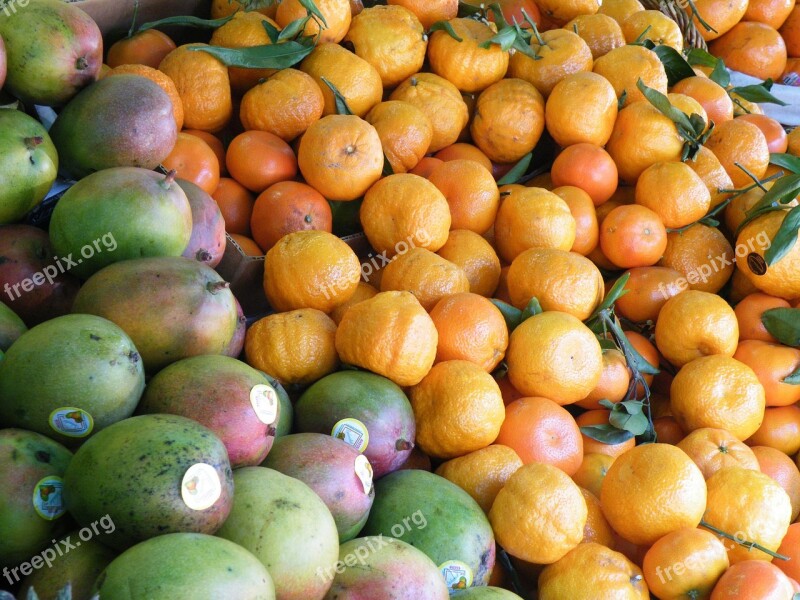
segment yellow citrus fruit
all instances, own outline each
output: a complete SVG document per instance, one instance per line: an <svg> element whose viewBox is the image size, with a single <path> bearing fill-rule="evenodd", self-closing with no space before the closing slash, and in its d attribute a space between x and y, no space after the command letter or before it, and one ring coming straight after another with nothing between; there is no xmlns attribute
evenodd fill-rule
<svg viewBox="0 0 800 600"><path fill-rule="evenodd" d="M677 444L698 466L706 479L721 469L730 466L738 466L751 469L759 470L757 458L751 449L727 430L712 428L699 428L691 432Z"/></svg>
<svg viewBox="0 0 800 600"><path fill-rule="evenodd" d="M417 247L398 255L385 267L381 280L381 291L407 291L412 292L425 310L430 311L440 299L450 295L469 291L469 282L464 272L457 266L427 249Z"/></svg>

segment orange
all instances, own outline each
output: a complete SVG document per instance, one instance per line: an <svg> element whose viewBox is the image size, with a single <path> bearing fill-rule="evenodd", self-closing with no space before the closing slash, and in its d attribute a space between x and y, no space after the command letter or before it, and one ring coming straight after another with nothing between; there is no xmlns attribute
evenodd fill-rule
<svg viewBox="0 0 800 600"><path fill-rule="evenodd" d="M659 45L665 45L671 47L680 53L683 49L683 34L677 23L659 10L646 10L633 13L623 20L620 25L626 42L631 43L648 39Z"/></svg>
<svg viewBox="0 0 800 600"><path fill-rule="evenodd" d="M564 598L616 598L630 600L646 600L650 598L647 585L640 568L621 553L596 543L585 543L578 546L557 562L545 568L539 578L539 600L558 600Z"/></svg>
<svg viewBox="0 0 800 600"><path fill-rule="evenodd" d="M610 211L601 222L599 239L600 247L609 260L621 268L642 267L654 265L662 256L667 244L667 236L665 227L659 215L649 208L638 204L619 206Z"/></svg>
<svg viewBox="0 0 800 600"><path fill-rule="evenodd" d="M341 321L346 311L352 306L364 300L374 297L379 291L367 283L359 281L356 291L350 299L340 305L331 312L330 316L338 326Z"/></svg>
<svg viewBox="0 0 800 600"><path fill-rule="evenodd" d="M636 203L652 210L656 213L667 228L682 228L704 217L709 210L711 199L710 194L702 179L685 163L672 161L655 163L643 171L636 182Z"/></svg>
<svg viewBox="0 0 800 600"><path fill-rule="evenodd" d="M587 504L588 514L586 524L584 528L584 535L582 543L589 543L591 542L611 548L614 544L614 537L613 532L603 514L600 502L597 495L586 489L581 488L581 491Z"/></svg>
<svg viewBox="0 0 800 600"><path fill-rule="evenodd" d="M684 436L684 432L673 416L669 416L655 418L653 422L654 428L658 441L669 444L676 445Z"/></svg>
<svg viewBox="0 0 800 600"><path fill-rule="evenodd" d="M668 444L654 443L635 447L617 457L604 479L600 498L604 514L614 530L627 540L635 544L650 545L667 534L687 527L695 527L699 524L706 506L706 485L702 474L696 465L682 450Z"/></svg>
<svg viewBox="0 0 800 600"><path fill-rule="evenodd" d="M429 313L438 332L436 362L459 360L472 362L487 372L492 372L503 358L508 345L508 330L504 319L498 308L485 298L473 293L457 293L445 297L438 301Z"/></svg>
<svg viewBox="0 0 800 600"><path fill-rule="evenodd" d="M182 132L177 135L176 142L167 158L162 161L163 166L168 170L177 170L177 177L192 182L209 194L215 191L219 183L220 177L218 160L212 149L202 140L194 136Z"/></svg>
<svg viewBox="0 0 800 600"><path fill-rule="evenodd" d="M787 60L787 49L782 37L773 27L759 22L743 21L738 23L726 33L709 44L709 51L723 60L728 68L762 79L770 78L774 80L779 79L785 69Z"/></svg>
<svg viewBox="0 0 800 600"><path fill-rule="evenodd" d="M337 113L336 102L333 92L325 82L331 83L343 96L348 108L353 114L362 117L374 106L382 101L383 87L379 73L372 65L352 52L335 43L324 43L318 45L299 65L300 70L310 75L321 90L324 97L324 115Z"/></svg>
<svg viewBox="0 0 800 600"><path fill-rule="evenodd" d="M236 0L212 0L211 7L211 15L212 19L216 19L225 17L242 10L249 11L255 11L270 17L274 17L277 7L277 3L272 0L243 0L243 3Z"/></svg>
<svg viewBox="0 0 800 600"><path fill-rule="evenodd" d="M626 397L630 382L630 375L624 355L618 349L603 349L603 369L600 380L594 389L583 399L577 402L576 405L587 409L597 409L601 407L598 401L605 399L614 402L620 401Z"/></svg>
<svg viewBox="0 0 800 600"><path fill-rule="evenodd" d="M350 26L352 17L350 0L315 0L314 3L324 19L324 25L320 24L314 17L307 22L304 31L305 35L314 37L317 43L331 42L338 43L344 38ZM285 28L294 21L306 17L308 11L299 0L281 0L274 18L281 28Z"/></svg>
<svg viewBox="0 0 800 600"><path fill-rule="evenodd" d="M520 52L516 52L509 61L508 76L525 80L534 85L543 96L547 97L557 83L570 74L583 71L591 71L593 64L592 52L586 42L574 32L563 29L554 29L540 34L543 44L539 44L535 35L530 39L530 47L540 59L536 60Z"/></svg>
<svg viewBox="0 0 800 600"><path fill-rule="evenodd" d="M506 356L508 375L513 386L525 395L547 397L561 404L569 404L585 398L597 385L603 370L602 351L596 337L580 320L570 314L554 311L547 311L526 320L512 332Z"/></svg>
<svg viewBox="0 0 800 600"><path fill-rule="evenodd" d="M787 213L783 211L773 211L755 219L741 230L737 238L736 249L736 266L759 291L775 296L787 299L793 299L800 296L800 271L797 270L800 263L800 244L796 244L778 261L768 266L763 274L757 274L752 269L752 265L758 264L758 260L754 255L762 258L774 239Z"/></svg>
<svg viewBox="0 0 800 600"><path fill-rule="evenodd" d="M463 270L469 282L470 292L486 297L491 297L498 285L501 270L500 261L494 249L486 239L471 230L450 230L447 242L436 252L443 258L451 262Z"/></svg>
<svg viewBox="0 0 800 600"><path fill-rule="evenodd" d="M427 374L433 365L436 354L438 335L432 320L413 295L408 292L382 292L351 307L343 316L336 333L336 348L343 363L361 367L388 378L400 386L417 385Z"/></svg>
<svg viewBox="0 0 800 600"><path fill-rule="evenodd" d="M766 139L770 153L785 153L788 148L788 138L785 130L781 124L776 120L768 116L756 114L746 114L736 118L747 121L756 125L762 132Z"/></svg>
<svg viewBox="0 0 800 600"><path fill-rule="evenodd" d="M576 236L571 251L586 256L596 248L599 242L599 226L593 201L587 192L577 186L562 186L551 190L566 202L576 223Z"/></svg>
<svg viewBox="0 0 800 600"><path fill-rule="evenodd" d="M625 107L645 98L637 87L637 83L640 78L645 85L666 95L668 82L664 67L656 53L642 46L623 45L610 51L602 57L598 58L593 67L593 71L607 79L613 87L619 99L625 93Z"/></svg>
<svg viewBox="0 0 800 600"><path fill-rule="evenodd" d="M796 371L800 365L800 350L779 344L755 340L741 340L738 345L734 357L753 369L764 387L767 406L787 406L792 405L800 401L800 386L784 383L783 379Z"/></svg>
<svg viewBox="0 0 800 600"><path fill-rule="evenodd" d="M237 234L230 234L231 238L235 241L243 253L247 256L259 257L264 256L264 251L253 239L243 235Z"/></svg>
<svg viewBox="0 0 800 600"><path fill-rule="evenodd" d="M760 560L742 560L730 567L719 580L712 593L709 600L736 600L744 597L759 598L793 598L793 586L789 579L784 575L776 565L783 561L777 561L773 564Z"/></svg>
<svg viewBox="0 0 800 600"><path fill-rule="evenodd" d="M204 131L189 129L184 129L182 132L199 138L208 144L217 157L220 167L220 171L221 175L228 175L227 168L225 162L226 149L219 137L211 133Z"/></svg>
<svg viewBox="0 0 800 600"><path fill-rule="evenodd" d="M507 163L516 162L533 149L539 141L544 130L545 122L545 101L535 86L523 79L508 78L500 81L483 90L476 101L473 120L470 125L470 133L475 144L494 162Z"/></svg>
<svg viewBox="0 0 800 600"><path fill-rule="evenodd" d="M792 10L787 18L779 29L779 32L785 41L787 47L788 55L794 57L800 56L800 7L795 6Z"/></svg>
<svg viewBox="0 0 800 600"><path fill-rule="evenodd" d="M759 428L746 442L751 445L760 445L772 447L782 451L788 455L792 455L800 451L800 405L781 407L772 407L765 410L763 422Z"/></svg>
<svg viewBox="0 0 800 600"><path fill-rule="evenodd" d="M706 41L714 40L724 34L737 24L745 15L748 5L748 0L695 0L694 4L702 20L711 27L709 31L695 16L693 21L697 29ZM690 12L689 6L684 6L685 11Z"/></svg>
<svg viewBox="0 0 800 600"><path fill-rule="evenodd" d="M675 107L688 116L695 114L701 117L706 125L704 132L708 130L709 124L708 116L703 106L694 98L685 94L671 92L667 94L668 101Z"/></svg>
<svg viewBox="0 0 800 600"><path fill-rule="evenodd" d="M442 149L435 153L435 157L445 162L464 159L472 160L481 164L491 173L493 167L492 162L485 153L471 143L457 142Z"/></svg>
<svg viewBox="0 0 800 600"><path fill-rule="evenodd" d="M422 24L425 29L429 29L436 21L446 21L456 17L458 10L458 4L457 0L388 0L387 4L392 5L397 5L406 8L415 14Z"/></svg>
<svg viewBox="0 0 800 600"><path fill-rule="evenodd" d="M629 270L629 278L624 289L628 291L616 301L615 307L617 314L634 322L656 321L661 310L666 301L686 289L686 284L681 273L672 268L656 266L634 268Z"/></svg>
<svg viewBox="0 0 800 600"><path fill-rule="evenodd" d="M498 493L504 486L512 474L522 466L522 462L514 450L506 446L493 444L486 447L442 463L434 472L459 486L472 496L485 512L488 513Z"/></svg>
<svg viewBox="0 0 800 600"><path fill-rule="evenodd" d="M777 449L766 446L755 446L752 450L757 458L761 472L767 474L781 486L790 498L792 509L791 521L795 521L800 513L800 471L792 458Z"/></svg>
<svg viewBox="0 0 800 600"><path fill-rule="evenodd" d="M727 430L715 428L700 428L693 431L676 445L687 454L697 465L706 479L724 467L737 466L747 469L759 470L759 464L756 456L751 449Z"/></svg>
<svg viewBox="0 0 800 600"><path fill-rule="evenodd" d="M153 67L137 64L123 64L110 70L106 76L110 76L120 74L138 75L149 79L161 87L169 97L173 107L173 112L177 130L180 132L183 126L184 118L184 113L182 100L172 79L162 72Z"/></svg>
<svg viewBox="0 0 800 600"><path fill-rule="evenodd" d="M544 16L550 19L556 24L561 25L581 15L593 14L597 12L601 4L598 0L537 0L537 4Z"/></svg>
<svg viewBox="0 0 800 600"><path fill-rule="evenodd" d="M426 56L427 40L423 26L413 12L402 6L388 6L376 5L365 9L353 19L344 41L353 44L356 54L374 66L380 74L384 88L393 88L409 77L421 70Z"/></svg>
<svg viewBox="0 0 800 600"><path fill-rule="evenodd" d="M229 172L232 177L251 191L260 193L270 186L278 182L293 179L297 173L297 160L290 146L276 135L265 131L247 131L236 136L229 144L226 155L226 164Z"/></svg>
<svg viewBox="0 0 800 600"><path fill-rule="evenodd" d="M381 140L383 151L392 168L393 173L405 173L416 167L426 154L433 136L433 127L427 115L417 107L409 103L400 101L388 101L377 104L363 118L375 128Z"/></svg>
<svg viewBox="0 0 800 600"><path fill-rule="evenodd" d="M433 170L435 168L444 162L443 160L430 156L424 156L415 167L409 170L409 173L422 177L427 178Z"/></svg>
<svg viewBox="0 0 800 600"><path fill-rule="evenodd" d="M631 437L629 440L615 444L607 444L596 440L582 433L584 452L584 456L591 453L604 454L615 458L628 451L635 446L635 438ZM609 424L610 411L605 409L588 410L576 418L577 424L581 427L605 424Z"/></svg>
<svg viewBox="0 0 800 600"><path fill-rule="evenodd" d="M504 265L501 267L500 278L493 297L509 304L512 302L509 296L507 282L507 275L510 265Z"/></svg>
<svg viewBox="0 0 800 600"><path fill-rule="evenodd" d="M678 232L670 232L667 236L667 245L662 258L659 264L674 269L683 275L690 289L716 293L727 283L734 271L734 250L720 230L702 223L696 223L684 231Z"/></svg>
<svg viewBox="0 0 800 600"><path fill-rule="evenodd" d="M610 16L616 21L620 23L631 14L644 10L643 5L637 0L604 0L600 6L598 13Z"/></svg>
<svg viewBox="0 0 800 600"><path fill-rule="evenodd" d="M776 560L772 563L788 576L797 581L800 577L800 522L791 525L777 552L782 555L789 557L789 560Z"/></svg>
<svg viewBox="0 0 800 600"><path fill-rule="evenodd" d="M734 309L738 321L740 340L757 340L774 343L778 341L766 330L761 317L765 311L775 308L790 308L789 303L784 299L757 292L748 295L737 304Z"/></svg>
<svg viewBox="0 0 800 600"><path fill-rule="evenodd" d="M693 161L689 161L689 165L703 180L709 190L711 197L711 208L715 208L731 196L729 190L733 189L733 183L730 177L714 153L704 146L701 146Z"/></svg>
<svg viewBox="0 0 800 600"><path fill-rule="evenodd" d="M501 258L510 264L521 253L530 248L552 248L567 251L571 248L575 240L576 224L567 204L557 195L542 188L524 188L517 190L513 190L511 194L505 197L500 205L494 226L496 247Z"/></svg>
<svg viewBox="0 0 800 600"><path fill-rule="evenodd" d="M489 25L471 18L454 18L447 21L460 40L455 39L447 31L437 30L430 34L427 55L431 70L454 84L460 91L472 93L481 91L504 77L508 68L509 54L496 44L489 44L487 48L480 46L493 38L495 33Z"/></svg>
<svg viewBox="0 0 800 600"><path fill-rule="evenodd" d="M594 204L598 206L609 200L618 187L618 173L616 165L611 157L603 148L585 143L580 143L568 147L558 154L552 166L550 174L555 187L574 186L584 190L591 197Z"/></svg>
<svg viewBox="0 0 800 600"><path fill-rule="evenodd" d="M646 168L660 161L674 161L680 159L683 143L673 122L662 114L647 101L631 103L620 111L606 149L616 164L621 179L632 186Z"/></svg>
<svg viewBox="0 0 800 600"><path fill-rule="evenodd" d="M264 267L264 289L271 306L279 312L301 308L315 308L327 313L348 300L355 292L361 273L359 261L352 249L343 241L330 233L324 231L307 230L291 233L283 237L267 252Z"/></svg>
<svg viewBox="0 0 800 600"><path fill-rule="evenodd" d="M237 11L232 19L214 31L209 42L211 46L218 46L226 48L243 48L268 45L271 41L264 24L266 23L278 29L278 24L270 18L258 12L247 12ZM228 70L232 88L239 94L243 94L259 83L259 80L265 79L275 73L275 69L248 69L236 67L229 67Z"/></svg>
<svg viewBox="0 0 800 600"><path fill-rule="evenodd" d="M587 506L579 487L561 470L549 464L529 463L519 468L507 481L496 497L488 516L497 541L510 555L525 561L538 564L550 564L556 562L581 542L588 513Z"/></svg>
<svg viewBox="0 0 800 600"><path fill-rule="evenodd" d="M430 311L439 300L448 295L469 292L469 282L464 272L457 266L425 248L412 248L406 252L398 254L385 268L381 280L381 291L411 291L426 310Z"/></svg>
<svg viewBox="0 0 800 600"><path fill-rule="evenodd" d="M157 69L163 58L176 48L174 41L161 31L154 29L148 29L137 33L130 37L124 38L116 42L109 47L105 62L113 69L121 65L130 64L141 64Z"/></svg>
<svg viewBox="0 0 800 600"><path fill-rule="evenodd" d="M250 235L250 220L255 200L253 194L243 186L233 179L222 177L212 195L220 209L224 219L226 231L232 234Z"/></svg>
<svg viewBox="0 0 800 600"><path fill-rule="evenodd" d="M409 247L421 247L436 252L447 242L451 221L450 210L446 199L434 184L420 176L406 173L390 175L381 179L368 190L360 209L360 220L371 246L389 259L402 251L408 251Z"/></svg>
<svg viewBox="0 0 800 600"><path fill-rule="evenodd" d="M285 385L307 385L334 371L339 363L334 343L336 324L323 312L313 309L301 309L293 311L273 314L256 321L247 331L244 349L247 363L254 368L261 370L269 374Z"/></svg>
<svg viewBox="0 0 800 600"><path fill-rule="evenodd" d="M301 139L297 155L299 169L307 182L329 200L350 201L363 195L381 176L383 165L383 153L380 138L375 128L364 120L354 115L329 115L312 124Z"/></svg>
<svg viewBox="0 0 800 600"><path fill-rule="evenodd" d="M680 369L672 382L670 403L673 415L684 430L690 432L700 428L714 428L727 430L739 440L745 440L756 432L763 419L765 403L763 387L750 367L730 357L722 355L712 355L695 359Z"/></svg>
<svg viewBox="0 0 800 600"><path fill-rule="evenodd" d="M780 485L769 476L759 471L734 466L721 469L707 480L708 495L707 506L704 519L708 524L732 535L739 540L755 542L774 552L779 546L789 527L792 508L789 497ZM727 539L722 539L732 564L752 559L772 561L771 556L755 548L750 549Z"/></svg>
<svg viewBox="0 0 800 600"><path fill-rule="evenodd" d="M428 455L434 458L451 459L486 447L496 439L504 418L505 411L501 393L492 376L474 363L461 360L451 360L435 364L420 383L411 388L409 397L417 425L416 434L416 444Z"/></svg>
<svg viewBox="0 0 800 600"><path fill-rule="evenodd" d="M240 109L240 119L245 130L257 130L269 132L287 141L291 141L303 133L314 123L320 119L324 111L325 101L323 93L316 81L308 74L296 69L288 68L279 71L248 91L242 99Z"/></svg>
<svg viewBox="0 0 800 600"><path fill-rule="evenodd" d="M625 38L618 22L610 16L605 14L596 13L592 14L579 15L564 25L564 29L574 31L586 42L590 49L594 60L606 54L615 48L625 45Z"/></svg>
<svg viewBox="0 0 800 600"><path fill-rule="evenodd" d="M157 68L172 79L183 104L184 114L184 127L212 132L220 131L229 121L233 113L230 84L227 67L215 57L199 49L208 46L204 44L190 44L181 46L167 54Z"/></svg>
<svg viewBox="0 0 800 600"><path fill-rule="evenodd" d="M686 528L674 531L655 542L645 554L643 568L645 579L651 592L659 598L670 600L682 598L708 598L716 583L730 565L724 545L712 534L702 529Z"/></svg>
<svg viewBox="0 0 800 600"><path fill-rule="evenodd" d="M604 291L603 277L598 268L587 258L576 253L550 248L532 248L523 252L514 259L508 273L508 287L513 306L523 310L533 297L537 298L544 311L554 310L570 314L581 320L588 319L603 299Z"/></svg>
<svg viewBox="0 0 800 600"><path fill-rule="evenodd" d="M662 308L656 324L655 335L656 343L661 354L676 367L680 367L702 356L715 355L733 356L738 342L738 325L734 311L720 296L708 292L688 290L669 299Z"/></svg>
<svg viewBox="0 0 800 600"><path fill-rule="evenodd" d="M616 457L605 454L593 452L587 453L584 447L584 452L583 459L579 468L572 476L573 481L582 488L590 492L594 496L601 515L602 511L599 501L603 480L608 470ZM584 435L582 435L585 444L588 438ZM608 528L607 522L603 515L603 520Z"/></svg>
<svg viewBox="0 0 800 600"><path fill-rule="evenodd" d="M505 417L497 437L497 443L508 446L515 450L525 465L532 462L548 464L557 467L571 477L579 468L583 459L583 447L581 435L577 423L565 409L551 400L541 397L524 397L509 404L505 409Z"/></svg>
<svg viewBox="0 0 800 600"><path fill-rule="evenodd" d="M390 100L399 100L408 102L419 108L429 119L433 128L433 135L428 151L435 152L456 142L461 131L467 123L469 118L467 106L457 88L446 79L433 73L424 73L420 72L408 78L395 88L389 97Z"/></svg>
<svg viewBox="0 0 800 600"><path fill-rule="evenodd" d="M466 229L482 235L491 228L495 220L499 204L499 190L490 172L473 160L459 159L445 162L431 171L428 180L436 186L446 198L450 209L452 229Z"/></svg>
<svg viewBox="0 0 800 600"><path fill-rule="evenodd" d="M545 123L548 131L556 143L563 147L579 143L587 143L599 146L604 146L610 137L617 115L617 97L614 89L604 77L592 72L578 72L566 76L553 88L547 100L545 112Z"/></svg>
<svg viewBox="0 0 800 600"><path fill-rule="evenodd" d="M332 216L329 204L321 194L308 185L293 181L283 181L272 185L259 195L255 202L251 220L251 227L254 239L265 250L272 248L284 235L298 231L309 230L332 231Z"/></svg>

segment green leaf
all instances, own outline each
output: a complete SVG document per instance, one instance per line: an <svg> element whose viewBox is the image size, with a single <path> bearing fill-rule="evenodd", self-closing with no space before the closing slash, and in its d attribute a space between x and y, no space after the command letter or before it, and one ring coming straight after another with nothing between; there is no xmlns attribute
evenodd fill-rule
<svg viewBox="0 0 800 600"><path fill-rule="evenodd" d="M602 350L608 350L617 349L617 347L613 340L603 337L598 337L598 341Z"/></svg>
<svg viewBox="0 0 800 600"><path fill-rule="evenodd" d="M509 172L497 181L497 185L501 186L517 182L527 170L532 159L532 153L531 151L519 160Z"/></svg>
<svg viewBox="0 0 800 600"><path fill-rule="evenodd" d="M783 168L795 174L800 174L800 158L787 153L772 153L770 156L770 163Z"/></svg>
<svg viewBox="0 0 800 600"><path fill-rule="evenodd" d="M543 310L537 298L533 297L526 306L521 315L520 322L524 321L529 318L536 315L541 314Z"/></svg>
<svg viewBox="0 0 800 600"><path fill-rule="evenodd" d="M472 17L477 18L483 15L484 11L480 6L476 6L462 2L458 2L458 10L457 17Z"/></svg>
<svg viewBox="0 0 800 600"><path fill-rule="evenodd" d="M729 94L736 94L743 99L751 102L762 103L769 103L776 104L787 107L787 103L779 99L770 93L773 83L770 78L759 84L750 85L744 86L734 87L729 90Z"/></svg>
<svg viewBox="0 0 800 600"><path fill-rule="evenodd" d="M328 80L325 77L321 77L322 80L334 95L336 110L338 115L345 115L352 116L353 114L349 107L345 98L337 88Z"/></svg>
<svg viewBox="0 0 800 600"><path fill-rule="evenodd" d="M772 265L786 255L794 246L797 242L798 236L798 230L800 230L800 206L795 206L784 217L779 229L775 235L770 246L763 255L767 265Z"/></svg>
<svg viewBox="0 0 800 600"><path fill-rule="evenodd" d="M720 60L711 54L706 50L699 48L691 48L687 53L686 59L689 64L694 66L696 65L714 68Z"/></svg>
<svg viewBox="0 0 800 600"><path fill-rule="evenodd" d="M691 66L678 51L671 47L666 45L656 45L653 50L659 58L664 66L668 79L668 84L670 87L684 79L696 76Z"/></svg>
<svg viewBox="0 0 800 600"><path fill-rule="evenodd" d="M615 405L615 403L614 403L609 400L604 398L604 399L599 400L598 404L603 407L609 410L613 410Z"/></svg>
<svg viewBox="0 0 800 600"><path fill-rule="evenodd" d="M712 71L709 75L710 79L725 89L730 83L730 73L725 66L723 59L717 59L716 63Z"/></svg>
<svg viewBox="0 0 800 600"><path fill-rule="evenodd" d="M488 49L492 44L499 45L502 50L507 52L512 48L517 37L517 31L512 27L505 27L492 37L479 45L480 48Z"/></svg>
<svg viewBox="0 0 800 600"><path fill-rule="evenodd" d="M268 68L275 69L281 69L293 66L310 54L314 47L313 45L308 45L293 41L235 49L210 46L190 46L189 50L206 52L217 58L227 66L262 69Z"/></svg>
<svg viewBox="0 0 800 600"><path fill-rule="evenodd" d="M623 90L618 101L618 110L622 110L624 107L627 100L627 90Z"/></svg>
<svg viewBox="0 0 800 600"><path fill-rule="evenodd" d="M654 89L649 87L640 78L637 82L637 87L649 102L663 114L673 121L677 126L682 127L688 131L692 131L693 127L689 117L679 109L673 106L666 95Z"/></svg>
<svg viewBox="0 0 800 600"><path fill-rule="evenodd" d="M448 21L437 21L430 26L430 32L441 30L445 31L454 39L459 42L463 42L463 39L457 35L450 22Z"/></svg>
<svg viewBox="0 0 800 600"><path fill-rule="evenodd" d="M737 229L737 234L748 224L756 218L761 215L774 210L783 210L782 204L786 204L790 202L797 196L800 191L800 174L791 174L777 179L772 186L762 197L756 204L746 211L746 218Z"/></svg>
<svg viewBox="0 0 800 600"><path fill-rule="evenodd" d="M205 29L217 29L232 19L234 15L230 15L219 19L203 19L193 16L178 16L168 17L163 19L142 24L137 31L142 31L154 28L158 28L164 26L182 26Z"/></svg>
<svg viewBox="0 0 800 600"><path fill-rule="evenodd" d="M310 13L308 14L314 15L321 23L327 29L327 23L323 15L316 6L313 0L299 0L300 4Z"/></svg>
<svg viewBox="0 0 800 600"><path fill-rule="evenodd" d="M624 407L628 414L633 415L641 414L643 411L643 402L639 401L621 401L614 406L619 406Z"/></svg>
<svg viewBox="0 0 800 600"><path fill-rule="evenodd" d="M800 367L792 373L783 378L781 382L792 385L800 385Z"/></svg>
<svg viewBox="0 0 800 600"><path fill-rule="evenodd" d="M491 298L490 300L500 311L506 322L509 332L513 331L522 321L522 311L511 305L500 300Z"/></svg>
<svg viewBox="0 0 800 600"><path fill-rule="evenodd" d="M278 43L281 33L281 31L273 25L270 21L264 20L262 24L269 38L271 43L275 44Z"/></svg>
<svg viewBox="0 0 800 600"><path fill-rule="evenodd" d="M491 3L488 7L492 14L492 17L499 31L509 25L506 20L501 7L499 3L495 2L496 3Z"/></svg>
<svg viewBox="0 0 800 600"><path fill-rule="evenodd" d="M620 444L629 440L635 436L629 431L617 428L609 424L603 424L599 425L581 426L579 431L588 437L602 443L612 445Z"/></svg>
<svg viewBox="0 0 800 600"><path fill-rule="evenodd" d="M800 309L796 308L775 308L764 311L761 317L761 321L764 325L767 331L781 343L790 346L800 346Z"/></svg>
<svg viewBox="0 0 800 600"><path fill-rule="evenodd" d="M278 42L296 38L300 33L304 31L308 21L312 18L310 14L295 20L289 23L278 35ZM265 22L264 21L266 27L266 20Z"/></svg>
<svg viewBox="0 0 800 600"><path fill-rule="evenodd" d="M519 37L516 37L513 44L513 48L517 51L534 60L540 60L543 58L535 52L529 43Z"/></svg>
<svg viewBox="0 0 800 600"><path fill-rule="evenodd" d="M635 436L644 434L647 431L649 423L647 417L642 413L631 414L623 410L614 410L609 417L609 423L613 426L629 432Z"/></svg>
<svg viewBox="0 0 800 600"><path fill-rule="evenodd" d="M624 289L630 277L630 272L626 272L620 277L619 277L601 303L595 310L593 314L590 318L591 319L603 311L613 307L617 300L629 291Z"/></svg>
<svg viewBox="0 0 800 600"><path fill-rule="evenodd" d="M660 372L657 365L653 365L646 360L636 349L624 334L617 339L622 347L624 356L632 358L632 364L631 366L641 373L654 375Z"/></svg>

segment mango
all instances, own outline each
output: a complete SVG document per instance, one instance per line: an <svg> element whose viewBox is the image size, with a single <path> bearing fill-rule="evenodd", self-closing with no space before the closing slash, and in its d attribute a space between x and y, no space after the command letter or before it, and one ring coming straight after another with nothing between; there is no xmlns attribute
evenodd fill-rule
<svg viewBox="0 0 800 600"><path fill-rule="evenodd" d="M183 253L184 257L193 258L213 268L221 261L226 248L226 235L224 218L215 200L205 191L193 183L182 179L176 179L178 184L186 194L191 210L192 222L191 237Z"/></svg>
<svg viewBox="0 0 800 600"><path fill-rule="evenodd" d="M7 351L11 344L23 334L27 329L23 321L5 304L0 301L0 351Z"/></svg>

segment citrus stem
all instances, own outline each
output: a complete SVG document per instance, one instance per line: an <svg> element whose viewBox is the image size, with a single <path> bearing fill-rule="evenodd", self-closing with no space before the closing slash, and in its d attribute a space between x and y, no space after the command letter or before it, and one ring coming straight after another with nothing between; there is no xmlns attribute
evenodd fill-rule
<svg viewBox="0 0 800 600"><path fill-rule="evenodd" d="M759 180L757 176L740 163L738 162L734 162L734 165L740 169L749 177L753 180L756 186L760 188L765 192L768 190L764 187L763 183Z"/></svg>
<svg viewBox="0 0 800 600"><path fill-rule="evenodd" d="M780 171L758 182L740 189L732 189L718 188L718 193L728 193L733 194L732 198L742 195L758 187L764 188L762 184L771 182L781 178L786 174L782 171Z"/></svg>
<svg viewBox="0 0 800 600"><path fill-rule="evenodd" d="M726 199L700 219L694 222L679 228L667 228L667 233L681 233L706 219L714 217L729 205L733 198L733 196Z"/></svg>
<svg viewBox="0 0 800 600"><path fill-rule="evenodd" d="M519 576L508 555L504 549L497 544L497 556L504 569L508 572L511 580L511 583L515 593L524 598L524 589Z"/></svg>
<svg viewBox="0 0 800 600"><path fill-rule="evenodd" d="M718 33L717 31L700 16L699 12L696 7L693 0L687 0L693 17L696 17L698 21L707 31L711 32Z"/></svg>
<svg viewBox="0 0 800 600"><path fill-rule="evenodd" d="M126 37L130 38L134 35L136 28L136 23L139 7L139 0L134 0L134 9L133 13L132 22Z"/></svg>
<svg viewBox="0 0 800 600"><path fill-rule="evenodd" d="M751 549L755 548L775 558L782 560L789 560L789 557L774 552L755 542L737 539L736 537L711 525L702 518L699 525L708 529L714 533L732 541L746 548Z"/></svg>

